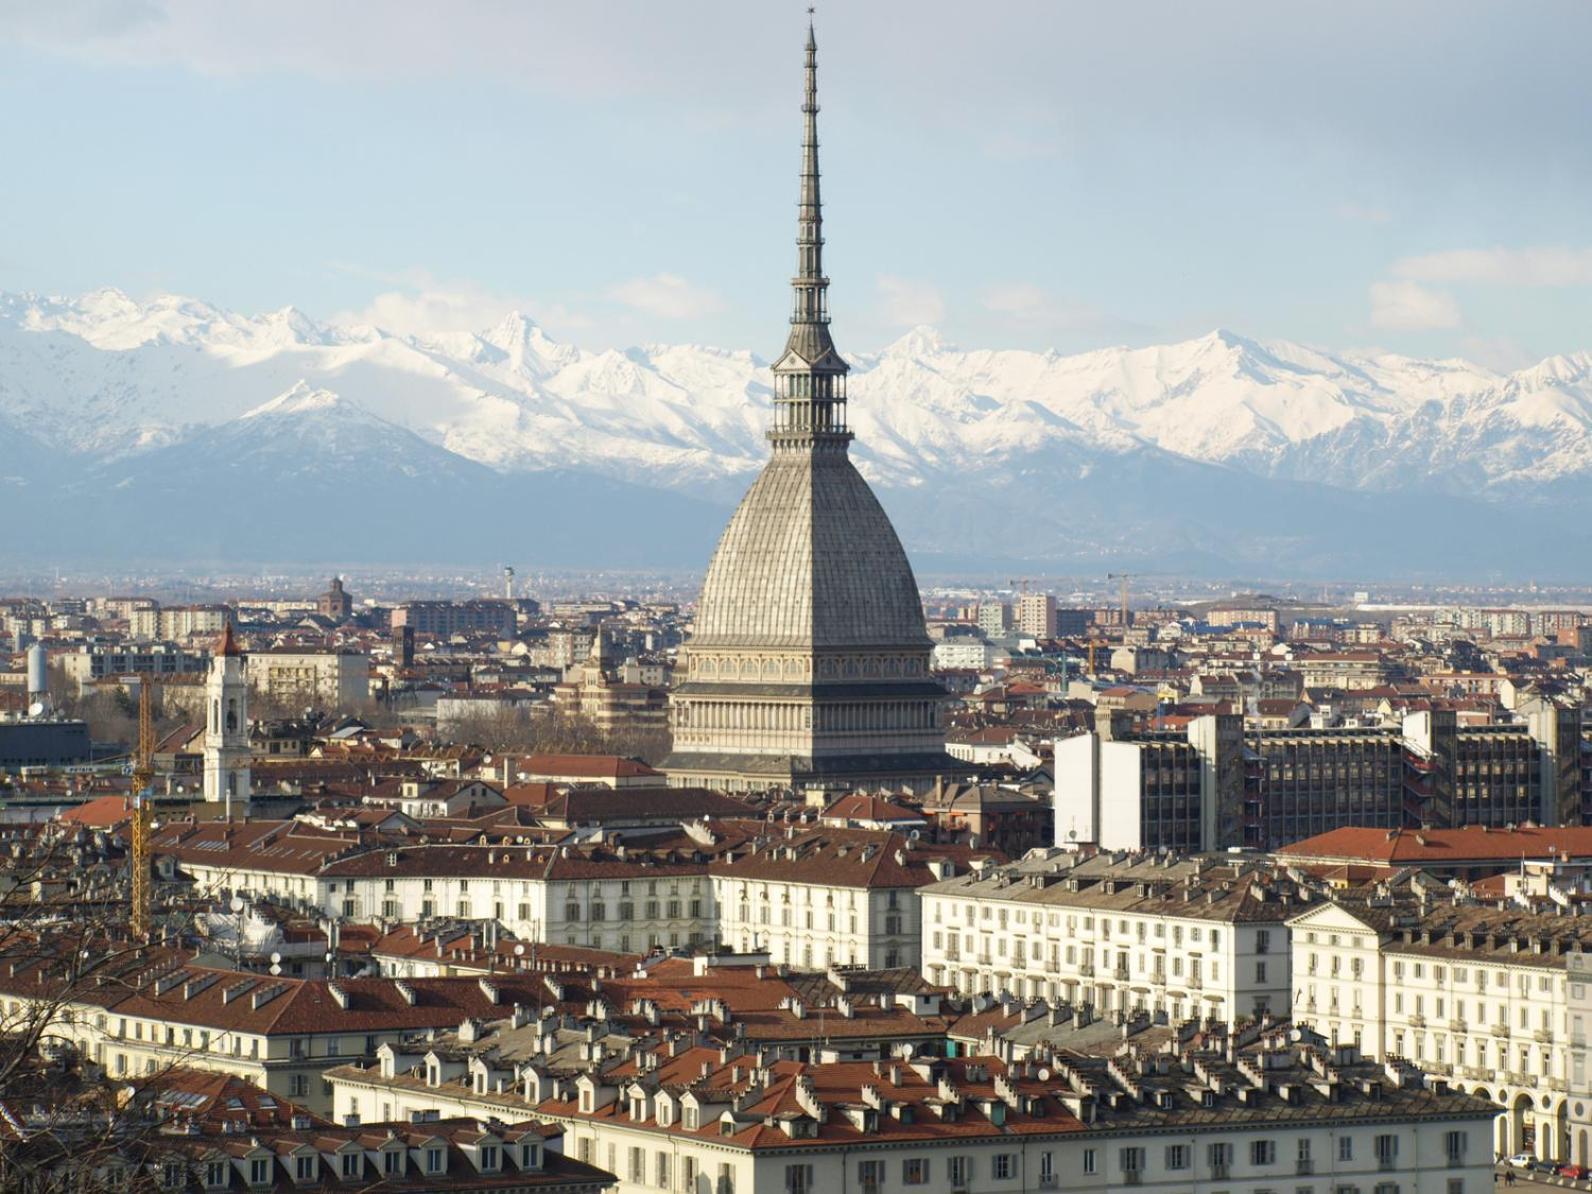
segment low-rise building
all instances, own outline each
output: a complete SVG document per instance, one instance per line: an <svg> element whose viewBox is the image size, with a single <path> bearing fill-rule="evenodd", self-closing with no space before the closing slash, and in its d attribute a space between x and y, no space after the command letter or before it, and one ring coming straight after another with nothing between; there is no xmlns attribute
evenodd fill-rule
<svg viewBox="0 0 1592 1194"><path fill-rule="evenodd" d="M1576 1042L1586 1039L1571 1020L1568 963L1592 946L1592 924L1583 918L1456 902L1440 883L1419 878L1399 890L1383 886L1368 896L1346 895L1303 912L1291 920L1296 1022L1312 1026L1331 1040L1354 1043L1373 1056L1406 1059L1501 1107L1496 1148L1504 1156L1525 1151L1551 1160L1589 1162L1586 1132L1570 1130L1575 1104L1589 1097L1586 1071L1575 1069Z"/></svg>
<svg viewBox="0 0 1592 1194"><path fill-rule="evenodd" d="M1287 920L1314 898L1286 877L1247 858L1236 862L1165 855L1099 855L1085 859L1060 850L1037 852L1018 862L945 879L921 889L925 939L922 968L928 980L970 993L1010 993L1018 997L1089 1006L1097 1015L1110 1011L1163 1013L1171 1019L1210 1018L1228 1022L1288 1009L1291 993Z"/></svg>
<svg viewBox="0 0 1592 1194"><path fill-rule="evenodd" d="M691 1047L676 1039L633 1048L617 1062L605 1053L573 1074L532 1061L513 1069L455 1063L447 1081L423 1057L383 1059L385 1068L346 1066L332 1073L338 1105L360 1114L389 1102L398 1114L429 1107L514 1118L526 1114L563 1124L567 1150L618 1175L620 1194L676 1190L739 1194L807 1194L822 1189L873 1194L899 1187L935 1194L1011 1194L1034 1189L1106 1191L1134 1185L1160 1191L1217 1188L1255 1194L1267 1189L1482 1194L1492 1186L1488 1104L1447 1090L1412 1068L1367 1063L1351 1050L1290 1046L1275 1034L1223 1052L1188 1046L1163 1054L1090 1059L1061 1055L1013 1064L985 1057L802 1063L739 1047Z"/></svg>

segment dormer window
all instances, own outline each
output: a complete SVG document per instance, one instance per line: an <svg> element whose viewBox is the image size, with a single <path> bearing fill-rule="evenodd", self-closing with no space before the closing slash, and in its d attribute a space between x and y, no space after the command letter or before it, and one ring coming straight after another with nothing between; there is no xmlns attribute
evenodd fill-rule
<svg viewBox="0 0 1592 1194"><path fill-rule="evenodd" d="M342 1156L341 1165L341 1177L346 1178L356 1178L360 1176L361 1170L361 1152L355 1151L346 1153Z"/></svg>
<svg viewBox="0 0 1592 1194"><path fill-rule="evenodd" d="M580 1096L580 1108L583 1113L591 1113L594 1109L594 1098L592 1089L587 1088L582 1090Z"/></svg>
<svg viewBox="0 0 1592 1194"><path fill-rule="evenodd" d="M683 1125L688 1130L697 1130L699 1126L698 1109L692 1106L686 1106L683 1111Z"/></svg>
<svg viewBox="0 0 1592 1194"><path fill-rule="evenodd" d="M439 1147L428 1147L425 1152L425 1166L427 1174L435 1174L443 1172L444 1164L444 1150Z"/></svg>
<svg viewBox="0 0 1592 1194"><path fill-rule="evenodd" d="M295 1160L295 1179L300 1182L311 1180L316 1176L316 1156L298 1156Z"/></svg>
<svg viewBox="0 0 1592 1194"><path fill-rule="evenodd" d="M393 1149L383 1152L383 1173L388 1176L401 1174L403 1167L403 1152L398 1149Z"/></svg>
<svg viewBox="0 0 1592 1194"><path fill-rule="evenodd" d="M521 1168L527 1170L540 1168L540 1149L538 1145L533 1143L522 1144L521 1159Z"/></svg>
<svg viewBox="0 0 1592 1194"><path fill-rule="evenodd" d="M226 1161L222 1160L207 1161L205 1183L207 1187L215 1187L224 1186L228 1180L228 1166Z"/></svg>
<svg viewBox="0 0 1592 1194"><path fill-rule="evenodd" d="M162 1184L167 1188L174 1188L182 1184L186 1179L185 1166L179 1161L166 1161L163 1167L162 1174Z"/></svg>
<svg viewBox="0 0 1592 1194"><path fill-rule="evenodd" d="M495 1172L499 1164L499 1149L493 1145L483 1145L480 1149L480 1168L482 1172Z"/></svg>
<svg viewBox="0 0 1592 1194"><path fill-rule="evenodd" d="M270 1180L270 1158L255 1158L250 1160L249 1173L249 1180L251 1185L266 1185Z"/></svg>

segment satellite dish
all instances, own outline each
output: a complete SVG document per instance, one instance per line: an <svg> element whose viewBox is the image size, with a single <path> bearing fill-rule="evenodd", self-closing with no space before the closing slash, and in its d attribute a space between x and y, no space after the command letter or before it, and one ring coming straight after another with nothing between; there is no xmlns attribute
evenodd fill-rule
<svg viewBox="0 0 1592 1194"><path fill-rule="evenodd" d="M278 964L283 960L280 952L274 952L270 956L270 960L273 965Z"/></svg>
<svg viewBox="0 0 1592 1194"><path fill-rule="evenodd" d="M1049 1069L1043 1067L1036 1073L1040 1081L1048 1081L1051 1076Z"/></svg>
<svg viewBox="0 0 1592 1194"><path fill-rule="evenodd" d="M514 946L513 951L516 957L520 957L524 956L526 949L524 943L519 943Z"/></svg>
<svg viewBox="0 0 1592 1194"><path fill-rule="evenodd" d="M37 718L43 715L45 708L43 701L35 701L28 707L28 715L33 718Z"/></svg>
<svg viewBox="0 0 1592 1194"><path fill-rule="evenodd" d="M244 910L245 904L241 897L233 896L229 904L230 910L235 914L239 914Z"/></svg>

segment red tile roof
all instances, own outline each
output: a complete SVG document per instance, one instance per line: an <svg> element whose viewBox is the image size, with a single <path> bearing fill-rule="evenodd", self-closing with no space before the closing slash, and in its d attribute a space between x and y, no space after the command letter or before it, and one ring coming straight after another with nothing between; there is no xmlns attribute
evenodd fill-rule
<svg viewBox="0 0 1592 1194"><path fill-rule="evenodd" d="M1377 864L1385 866L1448 866L1505 865L1526 860L1543 860L1565 855L1578 859L1592 859L1592 826L1548 827L1522 826L1511 829L1490 829L1481 825L1449 829L1392 830L1346 827L1324 833L1281 848L1277 853L1286 860L1304 862L1322 861Z"/></svg>

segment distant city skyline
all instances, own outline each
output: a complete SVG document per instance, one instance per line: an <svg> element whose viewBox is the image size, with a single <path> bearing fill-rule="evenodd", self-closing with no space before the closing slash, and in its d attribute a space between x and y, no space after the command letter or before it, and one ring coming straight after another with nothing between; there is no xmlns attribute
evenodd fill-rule
<svg viewBox="0 0 1592 1194"><path fill-rule="evenodd" d="M824 7L826 154L835 214L827 230L843 349L872 350L922 323L969 347L1085 348L1166 342L1224 325L1257 337L1471 359L1500 369L1592 345L1592 226L1586 207L1592 152L1582 129L1592 90L1580 60L1592 10L1579 4L1091 5L1009 4L971 13L938 0L911 9L872 4ZM94 0L0 11L0 100L13 114L0 207L0 290L73 294L103 286L188 294L247 312L297 305L317 317L427 333L484 326L521 309L558 337L589 346L691 341L773 353L789 270L797 89L789 82L804 5L491 6L230 4L223 22L210 6L173 0Z"/></svg>

